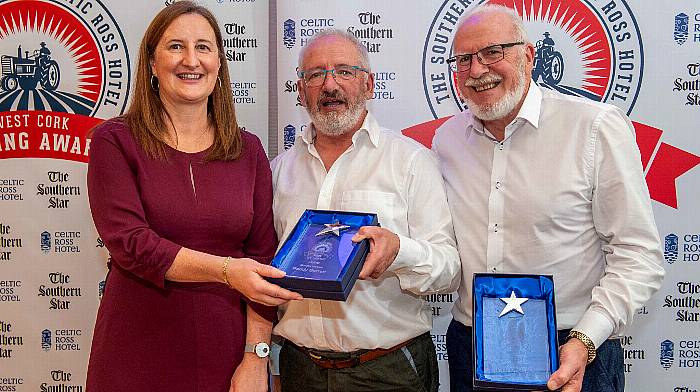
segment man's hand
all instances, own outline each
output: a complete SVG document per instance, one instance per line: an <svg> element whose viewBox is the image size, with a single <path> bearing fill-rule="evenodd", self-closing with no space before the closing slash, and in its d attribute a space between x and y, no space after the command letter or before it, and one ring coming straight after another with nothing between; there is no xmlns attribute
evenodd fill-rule
<svg viewBox="0 0 700 392"><path fill-rule="evenodd" d="M253 353L245 353L242 361L236 370L231 380L231 384L229 392L268 392L268 373L267 375L268 362L268 358L259 358Z"/></svg>
<svg viewBox="0 0 700 392"><path fill-rule="evenodd" d="M283 271L268 265L262 264L254 260L247 258L241 258L239 259L232 259L227 271L228 280L233 288L237 290L246 297L251 300L265 305L274 306L282 304L290 300L300 300L304 298L299 294L288 290L264 280L263 277L281 278L285 275Z"/></svg>
<svg viewBox="0 0 700 392"><path fill-rule="evenodd" d="M400 239L396 234L384 228L373 226L362 226L352 238L352 242L359 242L364 239L368 239L370 243L370 249L362 269L359 274L359 279L366 279L369 277L376 279L389 267L396 257L399 251L400 245Z"/></svg>
<svg viewBox="0 0 700 392"><path fill-rule="evenodd" d="M550 390L555 390L562 387L561 392L577 392L581 391L583 379L588 357L588 351L585 345L578 339L572 337L567 343L560 347L560 368L552 375L548 381L547 386Z"/></svg>

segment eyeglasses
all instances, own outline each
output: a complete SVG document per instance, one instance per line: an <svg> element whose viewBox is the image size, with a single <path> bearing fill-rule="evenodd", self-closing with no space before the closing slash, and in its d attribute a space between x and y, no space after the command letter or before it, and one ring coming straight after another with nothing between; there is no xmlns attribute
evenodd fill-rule
<svg viewBox="0 0 700 392"><path fill-rule="evenodd" d="M336 82L340 83L351 80L357 77L358 71L369 73L369 70L358 66L343 65L330 69L315 68L304 71L300 69L298 72L298 77L304 80L305 85L308 87L315 87L320 86L324 83L327 73L331 74Z"/></svg>
<svg viewBox="0 0 700 392"><path fill-rule="evenodd" d="M504 58L504 50L507 48L518 45L522 45L525 43L521 41L520 42L504 43L490 46L473 53L460 54L447 59L451 72L464 72L470 70L473 56L476 55L477 60L483 65L488 65L496 63L500 61Z"/></svg>

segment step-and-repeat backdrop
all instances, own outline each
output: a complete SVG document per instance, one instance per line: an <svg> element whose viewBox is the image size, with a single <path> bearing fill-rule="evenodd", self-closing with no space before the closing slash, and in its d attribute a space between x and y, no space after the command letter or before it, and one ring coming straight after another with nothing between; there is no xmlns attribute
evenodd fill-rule
<svg viewBox="0 0 700 392"><path fill-rule="evenodd" d="M501 3L519 10L533 44L549 35L540 63L549 65L536 70L537 82L543 87L617 105L633 119L659 230L664 240L664 264L668 275L659 293L638 313L634 327L623 339L628 391L700 391L700 216L695 206L700 198L700 141L695 134L700 122L700 4L693 0L676 0L663 3L635 0L355 0L210 0L200 1L216 14L222 31L238 116L242 125L259 136L271 157L289 147L308 121L295 86L298 53L316 31L331 27L349 30L367 46L375 77L375 95L369 106L381 123L429 145L436 126L463 108L445 61L450 55L457 20L464 12L483 3ZM91 143L84 135L94 124L123 112L129 100L139 42L151 17L173 0L140 2L109 0L0 0L0 327L0 391L82 391L92 332L109 256L90 219L85 178ZM445 340L453 293L425 297L435 316L433 336L441 366L441 391L448 391Z"/></svg>

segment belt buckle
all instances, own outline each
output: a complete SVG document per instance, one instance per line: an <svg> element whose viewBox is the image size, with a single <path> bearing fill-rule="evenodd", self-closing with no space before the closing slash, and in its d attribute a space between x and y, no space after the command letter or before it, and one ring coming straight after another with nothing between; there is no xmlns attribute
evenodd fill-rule
<svg viewBox="0 0 700 392"><path fill-rule="evenodd" d="M307 354L312 358L316 360L321 360L322 358L322 356L312 353L314 352L308 351L307 350Z"/></svg>
<svg viewBox="0 0 700 392"><path fill-rule="evenodd" d="M351 355L350 357L343 359L335 359L326 357L315 352L309 349L306 349L305 352L316 364L322 367L332 369L341 369L349 367L354 367L362 364L361 354L357 355Z"/></svg>

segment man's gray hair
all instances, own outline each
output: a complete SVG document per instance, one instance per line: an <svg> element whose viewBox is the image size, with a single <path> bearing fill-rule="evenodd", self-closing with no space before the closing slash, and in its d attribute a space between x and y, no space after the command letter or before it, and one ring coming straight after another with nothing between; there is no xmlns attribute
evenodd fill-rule
<svg viewBox="0 0 700 392"><path fill-rule="evenodd" d="M458 30L471 18L484 14L499 13L505 15L511 19L512 26L516 34L515 40L522 41L526 43L530 43L522 18L516 10L502 5L490 4L484 4L486 5L479 6L469 11L459 20L457 28Z"/></svg>
<svg viewBox="0 0 700 392"><path fill-rule="evenodd" d="M370 71L370 63L367 49L356 37L356 36L344 30L333 28L320 30L309 39L304 47L300 51L298 59L298 65L301 70L304 58L309 47L313 45L316 41L325 37L336 37L345 39L352 43L355 47L360 56L360 64L356 64Z"/></svg>

